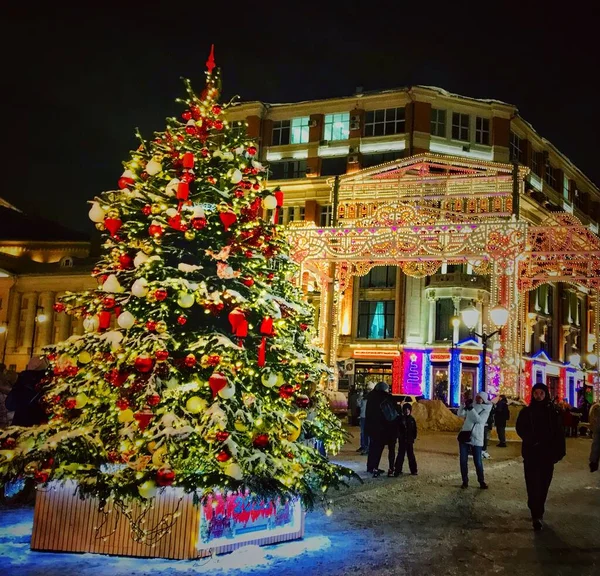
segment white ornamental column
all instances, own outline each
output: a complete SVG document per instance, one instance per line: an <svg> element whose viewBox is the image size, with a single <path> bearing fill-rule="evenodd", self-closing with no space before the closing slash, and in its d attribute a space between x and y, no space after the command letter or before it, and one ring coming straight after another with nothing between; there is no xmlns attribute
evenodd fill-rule
<svg viewBox="0 0 600 576"><path fill-rule="evenodd" d="M15 352L20 320L21 302L22 294L15 291L12 296L7 332L7 352Z"/></svg>
<svg viewBox="0 0 600 576"><path fill-rule="evenodd" d="M19 350L19 353L26 354L34 352L30 352L31 342L33 336L37 306L38 293L30 292L23 295L23 298L27 301L26 320L23 335L22 345Z"/></svg>
<svg viewBox="0 0 600 576"><path fill-rule="evenodd" d="M435 292L431 292L428 296L429 306L429 316L428 333L428 337L427 344L433 344L435 337L436 313L436 301Z"/></svg>
<svg viewBox="0 0 600 576"><path fill-rule="evenodd" d="M54 292L46 291L41 293L40 298L40 304L43 309L39 311L46 316L46 321L38 324L37 328L39 336L37 339L37 345L36 350L41 352L42 348L52 343L53 323L54 316L53 307L55 296Z"/></svg>
<svg viewBox="0 0 600 576"><path fill-rule="evenodd" d="M61 312L59 316L59 326L58 341L60 342L64 341L70 337L71 333L71 316L65 312Z"/></svg>

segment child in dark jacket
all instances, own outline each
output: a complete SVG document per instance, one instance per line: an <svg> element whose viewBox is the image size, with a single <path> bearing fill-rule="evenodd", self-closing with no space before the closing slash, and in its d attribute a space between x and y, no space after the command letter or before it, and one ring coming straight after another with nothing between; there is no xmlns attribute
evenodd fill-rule
<svg viewBox="0 0 600 576"><path fill-rule="evenodd" d="M398 420L398 435L399 441L398 452L394 468L394 476L397 477L402 473L402 469L404 462L405 454L408 458L409 468L412 475L417 475L417 464L414 452L414 443L417 437L417 426L416 421L411 414L413 406L409 403L405 403L402 409L402 415Z"/></svg>

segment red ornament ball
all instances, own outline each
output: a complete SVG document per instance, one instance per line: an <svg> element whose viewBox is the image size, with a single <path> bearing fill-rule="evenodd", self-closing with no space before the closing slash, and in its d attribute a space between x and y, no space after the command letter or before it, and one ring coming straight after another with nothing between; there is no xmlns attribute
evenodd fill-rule
<svg viewBox="0 0 600 576"><path fill-rule="evenodd" d="M269 444L269 438L268 434L260 434L255 437L253 441L253 445L258 448L266 448Z"/></svg>
<svg viewBox="0 0 600 576"><path fill-rule="evenodd" d="M2 448L7 449L11 449L15 447L16 445L16 440L13 438L6 438L2 443Z"/></svg>
<svg viewBox="0 0 600 576"><path fill-rule="evenodd" d="M223 442L227 440L229 437L229 432L225 431L218 431L215 436L217 441L219 442Z"/></svg>
<svg viewBox="0 0 600 576"><path fill-rule="evenodd" d="M217 180L213 176L209 176L208 178L207 176L207 182L212 185L216 184Z"/></svg>
<svg viewBox="0 0 600 576"><path fill-rule="evenodd" d="M117 451L112 450L107 453L107 460L111 463L116 463L121 462L122 459L120 455Z"/></svg>
<svg viewBox="0 0 600 576"><path fill-rule="evenodd" d="M145 325L147 330L152 332L156 330L156 322L152 320L148 320Z"/></svg>
<svg viewBox="0 0 600 576"><path fill-rule="evenodd" d="M252 156L256 155L257 151L257 148L253 146L251 146L247 148L247 153L251 156Z"/></svg>
<svg viewBox="0 0 600 576"><path fill-rule="evenodd" d="M192 112L188 110L185 110L181 115L182 119L186 121L186 122L192 119Z"/></svg>
<svg viewBox="0 0 600 576"><path fill-rule="evenodd" d="M185 357L184 362L184 363L186 367L191 368L195 366L197 362L197 360L194 354L190 353Z"/></svg>
<svg viewBox="0 0 600 576"><path fill-rule="evenodd" d="M221 114L222 110L220 106L216 105L215 104L212 108L212 110L213 114L217 115Z"/></svg>
<svg viewBox="0 0 600 576"><path fill-rule="evenodd" d="M58 313L64 312L64 311L66 308L66 306L61 302L56 302L53 306L53 310Z"/></svg>
<svg viewBox="0 0 600 576"><path fill-rule="evenodd" d="M308 328L309 327L308 324L304 323L301 323L299 326L299 327L302 331L306 331Z"/></svg>
<svg viewBox="0 0 600 576"><path fill-rule="evenodd" d="M147 403L151 406L155 406L160 402L161 398L159 394L155 393L151 394L152 395L147 396Z"/></svg>
<svg viewBox="0 0 600 576"><path fill-rule="evenodd" d="M293 385L287 384L283 384L279 389L279 395L282 399L286 399L286 400L292 397L294 393L294 389Z"/></svg>
<svg viewBox="0 0 600 576"><path fill-rule="evenodd" d="M34 475L35 482L38 483L43 484L47 482L49 478L49 474L47 472L43 471L36 471Z"/></svg>
<svg viewBox="0 0 600 576"><path fill-rule="evenodd" d="M192 106L190 110L191 110L192 115L195 120L199 119L201 117L201 113L200 109L197 105L193 105L195 106Z"/></svg>
<svg viewBox="0 0 600 576"><path fill-rule="evenodd" d="M187 317L182 315L177 318L177 323L182 326L186 324L187 322Z"/></svg>
<svg viewBox="0 0 600 576"><path fill-rule="evenodd" d="M157 301L163 301L167 298L168 294L167 290L162 288L158 288L160 289L155 290L154 295Z"/></svg>
<svg viewBox="0 0 600 576"><path fill-rule="evenodd" d="M214 123L214 128L217 130L222 130L224 126L223 122L220 120L216 120Z"/></svg>
<svg viewBox="0 0 600 576"><path fill-rule="evenodd" d="M120 177L118 181L118 185L119 189L124 189L134 184L134 180L132 178L126 177Z"/></svg>
<svg viewBox="0 0 600 576"><path fill-rule="evenodd" d="M191 221L192 227L196 230L200 230L206 227L208 221L204 218L193 218Z"/></svg>
<svg viewBox="0 0 600 576"><path fill-rule="evenodd" d="M103 298L102 304L104 308L105 308L109 309L114 307L116 303L115 298L111 296L106 296L108 297Z"/></svg>
<svg viewBox="0 0 600 576"><path fill-rule="evenodd" d="M119 262L121 269L129 269L133 267L133 261L132 257L128 254L122 254L119 258Z"/></svg>
<svg viewBox="0 0 600 576"><path fill-rule="evenodd" d="M202 148L200 152L203 157L207 157L209 154L209 150L206 148Z"/></svg>
<svg viewBox="0 0 600 576"><path fill-rule="evenodd" d="M142 373L149 373L152 369L154 364L154 360L149 356L145 355L140 355L135 360L134 365L137 370Z"/></svg>
<svg viewBox="0 0 600 576"><path fill-rule="evenodd" d="M155 224L151 224L148 229L148 233L152 236L159 237L164 233L164 231L161 225Z"/></svg>
<svg viewBox="0 0 600 576"><path fill-rule="evenodd" d="M157 485L162 486L168 486L172 485L175 479L175 473L172 469L168 468L162 468L157 471L156 477L156 481Z"/></svg>
<svg viewBox="0 0 600 576"><path fill-rule="evenodd" d="M304 395L298 395L295 400L295 404L300 408L307 408L310 404L310 399L308 396Z"/></svg>
<svg viewBox="0 0 600 576"><path fill-rule="evenodd" d="M250 287L254 285L254 279L250 277L249 277L242 279L242 282L245 286Z"/></svg>
<svg viewBox="0 0 600 576"><path fill-rule="evenodd" d="M275 276L274 273L270 273L267 275L267 279L271 281L272 280L273 280Z"/></svg>
<svg viewBox="0 0 600 576"><path fill-rule="evenodd" d="M116 401L116 402L115 406L121 410L126 410L129 406L130 405L129 401L125 398L121 398Z"/></svg>
<svg viewBox="0 0 600 576"><path fill-rule="evenodd" d="M71 410L75 408L76 404L76 399L73 397L69 397L65 400L64 405L67 410Z"/></svg>
<svg viewBox="0 0 600 576"><path fill-rule="evenodd" d="M221 450L216 456L217 461L221 462L225 462L229 460L231 456L229 453L224 450Z"/></svg>
<svg viewBox="0 0 600 576"><path fill-rule="evenodd" d="M234 192L234 196L237 198L242 198L244 195L244 191L240 189L236 189Z"/></svg>
<svg viewBox="0 0 600 576"><path fill-rule="evenodd" d="M155 352L155 356L158 361L164 361L168 358L169 354L170 353L166 350L159 350Z"/></svg>
<svg viewBox="0 0 600 576"><path fill-rule="evenodd" d="M150 215L152 210L150 205L145 205L142 209L142 213L146 216L148 216Z"/></svg>
<svg viewBox="0 0 600 576"><path fill-rule="evenodd" d="M192 125L189 125L185 127L185 132L189 135L194 135L198 132L197 131L196 127Z"/></svg>

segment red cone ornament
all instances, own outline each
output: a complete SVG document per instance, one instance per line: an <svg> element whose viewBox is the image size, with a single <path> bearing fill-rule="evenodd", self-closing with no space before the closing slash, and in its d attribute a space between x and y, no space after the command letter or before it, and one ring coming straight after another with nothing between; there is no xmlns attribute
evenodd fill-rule
<svg viewBox="0 0 600 576"><path fill-rule="evenodd" d="M228 383L227 377L220 373L213 373L209 379L209 385L211 389L213 394L213 399L217 395L219 391L226 387Z"/></svg>

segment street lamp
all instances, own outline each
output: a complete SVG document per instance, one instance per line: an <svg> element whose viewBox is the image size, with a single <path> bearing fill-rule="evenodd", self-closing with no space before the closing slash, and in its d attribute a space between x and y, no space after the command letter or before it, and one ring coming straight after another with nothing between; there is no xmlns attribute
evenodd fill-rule
<svg viewBox="0 0 600 576"><path fill-rule="evenodd" d="M483 392L486 387L486 366L487 344L488 340L500 332L500 329L507 324L509 313L505 307L498 305L494 307L490 310L490 317L493 323L498 328L489 334L482 331L482 334L475 332L475 328L479 321L480 313L472 304L471 306L461 311L462 318L464 323L470 331L471 334L481 338L482 342L482 348L483 364L480 375L480 388Z"/></svg>
<svg viewBox="0 0 600 576"><path fill-rule="evenodd" d="M43 312L44 308L43 306L37 305L36 310L38 313L41 309L42 312L36 315L34 319L34 323L31 342L31 357L35 356L34 355L34 348L37 328L37 324L46 322L48 320L48 316Z"/></svg>

